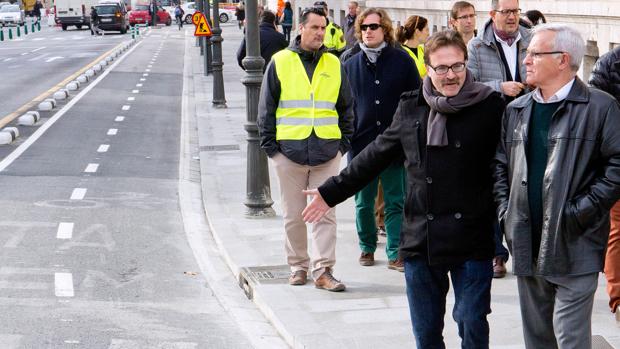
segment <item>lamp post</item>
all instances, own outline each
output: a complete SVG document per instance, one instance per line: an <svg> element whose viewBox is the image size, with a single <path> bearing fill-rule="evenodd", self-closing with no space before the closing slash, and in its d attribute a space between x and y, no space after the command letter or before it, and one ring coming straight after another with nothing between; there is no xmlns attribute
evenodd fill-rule
<svg viewBox="0 0 620 349"><path fill-rule="evenodd" d="M204 62L206 75L213 73L212 60L212 45L211 40L207 37L205 39L206 45L205 47L206 53L204 57ZM213 23L211 19L211 15L210 0L204 0L204 13L207 21L210 27L212 27Z"/></svg>
<svg viewBox="0 0 620 349"><path fill-rule="evenodd" d="M246 56L242 62L244 68L247 74L240 80L246 87L246 113L247 121L244 128L247 133L247 166L246 199L244 203L248 208L246 215L250 217L275 216L275 212L272 207L272 203L266 153L260 148L258 128L256 123L257 119L260 90L263 74L264 59L260 55L257 0L246 0L246 26L245 30Z"/></svg>
<svg viewBox="0 0 620 349"><path fill-rule="evenodd" d="M221 44L223 40L221 36L222 31L219 25L219 0L213 0L213 24L211 41L213 44L213 59L212 63L213 73L213 98L212 102L215 108L227 108L226 104L224 88L223 73L222 48Z"/></svg>

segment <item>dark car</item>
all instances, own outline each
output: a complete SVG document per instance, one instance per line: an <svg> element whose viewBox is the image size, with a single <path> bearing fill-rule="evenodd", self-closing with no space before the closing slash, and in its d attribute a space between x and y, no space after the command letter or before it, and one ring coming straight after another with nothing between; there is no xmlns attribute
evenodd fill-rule
<svg viewBox="0 0 620 349"><path fill-rule="evenodd" d="M128 14L126 8L122 5L118 3L103 3L95 6L99 18L98 22L98 28L102 30L120 31L121 34L125 34L129 28L129 21Z"/></svg>

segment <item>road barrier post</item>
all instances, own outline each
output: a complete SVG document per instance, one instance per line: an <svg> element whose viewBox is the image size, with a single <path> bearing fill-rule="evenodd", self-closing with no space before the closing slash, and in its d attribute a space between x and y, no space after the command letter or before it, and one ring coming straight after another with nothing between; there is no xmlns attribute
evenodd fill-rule
<svg viewBox="0 0 620 349"><path fill-rule="evenodd" d="M2 28L0 28L0 41L4 41L4 29Z"/></svg>
<svg viewBox="0 0 620 349"><path fill-rule="evenodd" d="M23 25L24 27L24 35L28 35L27 21L26 23L25 21Z"/></svg>
<svg viewBox="0 0 620 349"><path fill-rule="evenodd" d="M12 28L8 28L8 39L10 40L14 39L13 38Z"/></svg>
<svg viewBox="0 0 620 349"><path fill-rule="evenodd" d="M134 39L135 39L135 26L131 27L131 38Z"/></svg>
<svg viewBox="0 0 620 349"><path fill-rule="evenodd" d="M37 30L40 31L41 31L41 25L40 21L41 23L40 19L37 23Z"/></svg>
<svg viewBox="0 0 620 349"><path fill-rule="evenodd" d="M21 32L19 24L17 27L16 25L16 36L19 37L21 36Z"/></svg>

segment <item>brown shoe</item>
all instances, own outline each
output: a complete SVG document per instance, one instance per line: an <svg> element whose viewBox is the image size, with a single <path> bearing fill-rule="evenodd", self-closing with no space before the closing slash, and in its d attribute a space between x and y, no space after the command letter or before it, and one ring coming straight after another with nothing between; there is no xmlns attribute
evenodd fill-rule
<svg viewBox="0 0 620 349"><path fill-rule="evenodd" d="M493 262L493 278L504 278L507 272L505 265L505 263L502 257L494 257Z"/></svg>
<svg viewBox="0 0 620 349"><path fill-rule="evenodd" d="M397 260L392 260L388 261L388 269L396 270L400 272L404 272L404 263L402 259L395 259Z"/></svg>
<svg viewBox="0 0 620 349"><path fill-rule="evenodd" d="M377 230L377 234L378 236L382 236L386 237L387 235L386 231L384 226L379 226Z"/></svg>
<svg viewBox="0 0 620 349"><path fill-rule="evenodd" d="M368 253L362 252L359 258L359 261L360 265L365 266L370 266L374 265L374 253Z"/></svg>
<svg viewBox="0 0 620 349"><path fill-rule="evenodd" d="M331 268L326 268L325 272L315 281L315 287L320 289L324 289L329 291L336 292L344 291L346 287L343 283L338 280L334 278L331 272Z"/></svg>
<svg viewBox="0 0 620 349"><path fill-rule="evenodd" d="M307 282L307 272L303 270L298 270L291 274L288 280L290 285L298 286L299 285L305 285Z"/></svg>

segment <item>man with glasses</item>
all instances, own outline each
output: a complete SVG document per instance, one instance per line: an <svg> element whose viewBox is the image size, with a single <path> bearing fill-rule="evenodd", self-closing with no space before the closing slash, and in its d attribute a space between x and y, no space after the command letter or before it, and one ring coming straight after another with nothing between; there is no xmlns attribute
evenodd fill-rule
<svg viewBox="0 0 620 349"><path fill-rule="evenodd" d="M345 26L344 24L345 33L346 49L350 49L352 47L358 42L355 33L355 24L358 14L359 6L357 1L350 1L348 5L348 13L345 17Z"/></svg>
<svg viewBox="0 0 620 349"><path fill-rule="evenodd" d="M411 321L418 348L444 348L443 335L445 309L450 277L454 288L455 300L453 316L458 325L463 348L489 348L489 327L487 316L490 312L490 291L493 272L492 263L494 249L493 228L495 206L492 195L493 178L490 169L499 138L504 103L501 95L485 85L474 81L470 71L466 69L467 49L462 37L454 30L434 33L426 43L424 57L428 73L421 88L402 95L391 126L350 162L340 175L329 179L317 189L304 191L313 198L302 214L307 222L317 222L334 206L363 188L394 162L404 157L407 174L407 188L399 253L405 262L405 276Z"/></svg>
<svg viewBox="0 0 620 349"><path fill-rule="evenodd" d="M323 1L317 1L313 4L315 8L322 9L325 15L327 20L327 24L324 37L324 41L323 43L329 52L337 56L343 53L346 47L346 42L344 33L341 27L334 23L333 18L329 17L328 7L327 2Z"/></svg>
<svg viewBox="0 0 620 349"><path fill-rule="evenodd" d="M514 271L517 281L526 348L591 348L591 320L594 297L598 282L598 276L603 267L609 231L609 211L620 197L620 107L613 97L596 89L587 87L576 75L585 52L585 42L577 30L563 24L544 24L535 27L524 63L527 69L526 82L537 88L509 104L505 112L495 168L496 183L494 188L499 218L512 251Z"/></svg>
<svg viewBox="0 0 620 349"><path fill-rule="evenodd" d="M346 61L345 68L350 81L355 101L355 130L352 140L352 149L349 153L349 162L390 126L402 93L416 89L420 86L418 71L410 56L398 47L393 35L394 31L391 19L383 9L368 8L360 15L356 35L361 40L359 52ZM401 229L404 195L405 172L402 159L399 158L365 187L355 194L356 218L356 225L361 252L359 263L363 266L372 266L375 262L374 254L377 247L377 223L375 219L375 200L377 193L379 179L382 186L385 205L385 224L387 239L385 248L388 261L387 266L391 270L404 271L403 261L398 255L399 240Z"/></svg>
<svg viewBox="0 0 620 349"><path fill-rule="evenodd" d="M457 1L453 6L450 12L451 20L450 18L450 23L453 29L459 32L467 45L476 33L476 15L474 5L466 1Z"/></svg>
<svg viewBox="0 0 620 349"><path fill-rule="evenodd" d="M297 36L291 46L274 54L268 66L262 83L257 124L259 129L262 147L271 159L279 180L284 222L287 262L291 268L290 285L305 285L309 270L316 287L330 291L343 291L346 286L332 275L335 262L336 232L336 219L335 210L331 210L324 220L313 225L311 257L308 255L307 232L301 213L307 202L302 190L315 187L331 176L338 173L341 158L350 148L350 139L353 132L353 106L349 83L337 57L327 52L323 44L326 25L326 18L322 9L308 8L301 13Z"/></svg>
<svg viewBox="0 0 620 349"><path fill-rule="evenodd" d="M490 13L491 19L486 23L481 35L471 40L468 46L469 58L468 67L472 72L475 80L483 83L503 94L507 103L527 91L524 81L526 72L525 64L522 64L530 39L529 30L519 25L520 12L518 0L491 0L492 9ZM503 244L503 237L497 224L495 236L496 248L494 263L494 278L503 278L507 271L505 265L509 256L508 251Z"/></svg>

